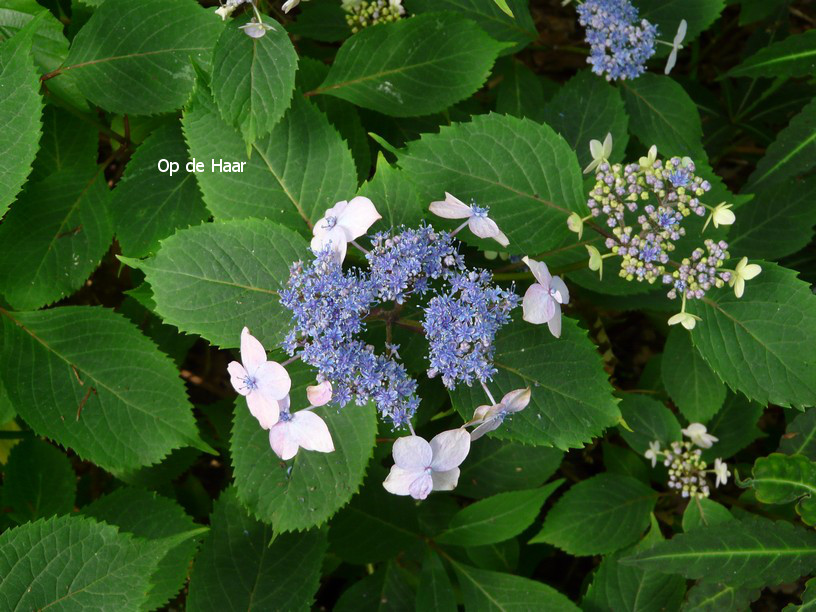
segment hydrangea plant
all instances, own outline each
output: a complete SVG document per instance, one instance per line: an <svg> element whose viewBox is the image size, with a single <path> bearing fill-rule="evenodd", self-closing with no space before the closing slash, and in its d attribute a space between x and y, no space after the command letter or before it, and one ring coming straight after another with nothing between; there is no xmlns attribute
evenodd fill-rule
<svg viewBox="0 0 816 612"><path fill-rule="evenodd" d="M814 44L810 6L798 0L705 0L0 0L0 608L12 610L655 610L807 610L816 602L816 352Z"/></svg>

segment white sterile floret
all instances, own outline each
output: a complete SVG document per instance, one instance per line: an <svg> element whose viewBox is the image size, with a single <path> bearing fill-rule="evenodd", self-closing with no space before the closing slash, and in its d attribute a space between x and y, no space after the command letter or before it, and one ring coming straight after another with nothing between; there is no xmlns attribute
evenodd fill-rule
<svg viewBox="0 0 816 612"><path fill-rule="evenodd" d="M280 409L278 402L287 396L291 387L291 379L283 366L273 361L267 361L266 351L258 340L250 334L248 328L244 327L241 334L241 344L240 351L242 364L235 361L228 363L231 384L239 394L245 396L249 410L264 429L268 429L278 422Z"/></svg>
<svg viewBox="0 0 816 612"><path fill-rule="evenodd" d="M300 448L310 451L329 453L335 451L332 438L324 420L309 409L300 410L294 413L289 412L289 397L287 396L280 404L280 420L269 430L269 440L272 450L283 460L288 460L294 457Z"/></svg>
<svg viewBox="0 0 816 612"><path fill-rule="evenodd" d="M718 438L708 433L707 432L707 428L702 423L691 423L688 427L681 430L682 434L689 438L692 443L701 448L707 449L712 447L713 443L718 441Z"/></svg>
<svg viewBox="0 0 816 612"><path fill-rule="evenodd" d="M523 260L531 270L537 282L530 286L524 295L522 303L524 320L534 324L540 324L547 323L552 334L556 337L560 337L561 329L561 305L569 303L569 291L561 278L551 276L545 263L533 260L525 256Z"/></svg>
<svg viewBox="0 0 816 612"><path fill-rule="evenodd" d="M684 18L680 23L672 44L672 48L665 67L664 74L668 75L676 64L677 55L679 50L683 48L682 43L685 37L687 30L687 23Z"/></svg>
<svg viewBox="0 0 816 612"><path fill-rule="evenodd" d="M345 257L348 243L364 235L375 222L382 218L369 198L358 196L349 201L340 201L327 210L323 218L316 223L313 229L313 238L310 245L314 253L318 253L327 247L331 248L338 261L342 262Z"/></svg>
<svg viewBox="0 0 816 612"><path fill-rule="evenodd" d="M602 280L603 274L603 259L598 249L591 245L585 245L589 255L589 261L588 266L591 271L598 271L600 279Z"/></svg>
<svg viewBox="0 0 816 612"><path fill-rule="evenodd" d="M328 381L323 381L323 382L313 386L307 386L306 393L307 391L307 397L311 405L318 407L324 405L330 401L332 396L333 390L331 383Z"/></svg>
<svg viewBox="0 0 816 612"><path fill-rule="evenodd" d="M726 463L719 458L716 458L713 470L715 475L715 487L719 487L721 483L723 485L727 484L727 481L731 474Z"/></svg>
<svg viewBox="0 0 816 612"><path fill-rule="evenodd" d="M696 326L696 322L702 320L700 317L687 312L681 312L672 316L668 321L669 326L680 324L687 330L692 330Z"/></svg>
<svg viewBox="0 0 816 612"><path fill-rule="evenodd" d="M409 495L415 499L424 499L434 490L453 490L458 482L460 471L458 466L463 462L469 452L471 440L470 435L465 429L461 428L440 433L429 442L416 435L399 438L394 444L392 452L395 464L383 484L384 488L391 493L402 496Z"/></svg>
<svg viewBox="0 0 816 612"><path fill-rule="evenodd" d="M612 151L613 141L611 133L608 133L603 143L594 139L590 141L590 151L593 161L582 171L586 174L592 172L602 164L608 161Z"/></svg>
<svg viewBox="0 0 816 612"><path fill-rule="evenodd" d="M748 257L743 257L737 265L729 281L729 286L733 287L737 298L741 298L744 292L746 280L751 280L761 273L762 267L756 264L748 264Z"/></svg>
<svg viewBox="0 0 816 612"><path fill-rule="evenodd" d="M730 210L733 205L722 202L713 208L703 227L703 231L707 228L708 224L713 221L714 227L717 228L721 225L727 226L732 225L735 221L735 214Z"/></svg>
<svg viewBox="0 0 816 612"><path fill-rule="evenodd" d="M287 13L292 9L298 6L301 0L288 0L282 5L282 9L284 13Z"/></svg>
<svg viewBox="0 0 816 612"><path fill-rule="evenodd" d="M488 209L474 205L468 205L446 191L444 201L436 201L431 203L429 209L434 214L445 219L467 219L466 224L473 234L480 238L487 239L493 239L503 246L508 246L509 241L504 233L499 228L495 222L487 216Z"/></svg>
<svg viewBox="0 0 816 612"><path fill-rule="evenodd" d="M498 428L507 416L520 411L527 407L531 398L531 388L523 388L511 391L504 396L500 403L491 406L487 405L479 406L475 411L470 424L479 425L470 433L471 441L475 441L487 433Z"/></svg>
<svg viewBox="0 0 816 612"><path fill-rule="evenodd" d="M659 441L651 441L649 444L649 448L645 451L644 456L651 461L651 464L653 468L655 467L660 453L660 445Z"/></svg>
<svg viewBox="0 0 816 612"><path fill-rule="evenodd" d="M226 21L231 15L235 11L236 6L230 5L225 5L218 8L215 12L215 14L221 17L222 21Z"/></svg>
<svg viewBox="0 0 816 612"><path fill-rule="evenodd" d="M265 36L266 32L270 30L275 30L274 26L267 23L258 21L256 17L252 17L251 21L239 27L244 33L252 38L257 39Z"/></svg>
<svg viewBox="0 0 816 612"><path fill-rule="evenodd" d="M657 158L657 149L656 145L652 145L648 151L647 156L639 158L639 162L640 168L644 170L652 168Z"/></svg>

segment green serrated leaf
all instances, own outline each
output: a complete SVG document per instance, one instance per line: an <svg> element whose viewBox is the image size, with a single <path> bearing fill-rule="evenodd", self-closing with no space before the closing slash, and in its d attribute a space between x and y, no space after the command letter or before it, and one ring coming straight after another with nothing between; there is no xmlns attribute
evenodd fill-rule
<svg viewBox="0 0 816 612"><path fill-rule="evenodd" d="M408 580L414 578L394 562L389 562L377 571L354 584L341 594L332 612L358 612L362 610L369 612L406 611L414 609L415 592Z"/></svg>
<svg viewBox="0 0 816 612"><path fill-rule="evenodd" d="M763 412L763 406L749 400L740 394L729 392L722 408L707 424L709 432L718 438L718 442L711 448L703 451L703 458L710 462L717 457L724 458L731 457L757 439L765 435L756 425Z"/></svg>
<svg viewBox="0 0 816 612"><path fill-rule="evenodd" d="M684 532L694 531L693 530L726 522L732 520L734 517L728 509L718 503L706 498L701 499L694 498L689 501L682 518L682 527Z"/></svg>
<svg viewBox="0 0 816 612"><path fill-rule="evenodd" d="M724 290L713 293L702 300L692 300L687 310L702 318L691 333L694 345L716 373L732 388L763 404L772 403L782 406L806 406L816 404L816 377L813 370L816 365L816 299L807 284L797 279L797 273L771 263L761 262L762 273L747 283L743 297L738 299L732 292Z"/></svg>
<svg viewBox="0 0 816 612"><path fill-rule="evenodd" d="M224 28L214 48L212 62L212 78L213 96L223 119L240 130L247 145L251 146L256 140L268 134L283 116L290 104L294 90L298 57L286 31L278 27L268 31L260 38L249 38L242 29L233 26Z"/></svg>
<svg viewBox="0 0 816 612"><path fill-rule="evenodd" d="M380 230L394 228L404 224L410 227L415 227L421 222L423 215L423 209L428 205L421 200L414 184L406 178L405 172L388 164L381 153L377 160L377 167L374 176L360 187L357 195L368 197L375 205L382 218L373 227L370 233Z"/></svg>
<svg viewBox="0 0 816 612"><path fill-rule="evenodd" d="M121 315L100 307L67 306L38 312L15 313L2 310L2 346L0 375L18 412L36 432L73 449L80 456L110 470L133 468L157 462L173 449L191 444L198 445L198 434L183 384L173 363ZM36 385L29 384L33 379L41 382Z"/></svg>
<svg viewBox="0 0 816 612"><path fill-rule="evenodd" d="M153 292L157 312L165 322L177 326L181 331L198 334L218 346L228 348L239 346L241 329L247 325L254 335L269 347L282 341L289 328L290 314L279 304L278 291L289 277L289 265L307 256L307 244L299 235L271 221L248 219L199 226L180 231L163 241L158 253L153 259L125 262L143 269Z"/></svg>
<svg viewBox="0 0 816 612"><path fill-rule="evenodd" d="M544 326L536 326L517 320L501 331L497 338L494 364L498 371L489 385L494 395L500 397L512 390L530 386L532 390L531 403L522 411L517 413L489 436L534 445L554 446L563 450L582 446L618 422L620 414L598 354L586 334L573 319L564 318L561 338L555 339ZM476 407L486 402L486 397L481 387L460 385L451 395L454 407L465 420L470 419Z"/></svg>
<svg viewBox="0 0 816 612"><path fill-rule="evenodd" d="M802 455L807 457L812 460L816 460L816 409L811 408L804 413L797 416L789 423L786 432L780 440L779 451L791 455Z"/></svg>
<svg viewBox="0 0 816 612"><path fill-rule="evenodd" d="M661 402L651 397L638 394L626 394L619 404L620 411L630 430L620 428L621 435L635 452L641 455L649 448L649 442L658 441L664 448L670 446L671 442L681 440L681 427L674 414Z"/></svg>
<svg viewBox="0 0 816 612"><path fill-rule="evenodd" d="M456 599L453 592L453 585L438 555L430 549L426 555L422 565L415 607L416 612L423 612L431 610L441 612L457 612L457 606Z"/></svg>
<svg viewBox="0 0 816 612"><path fill-rule="evenodd" d="M60 74L53 78L73 80L88 99L106 110L126 114L151 114L172 111L181 107L189 96L195 77L192 60L207 66L215 42L223 27L220 20L191 0L143 0L134 3L127 0L108 0L96 9L74 39Z"/></svg>
<svg viewBox="0 0 816 612"><path fill-rule="evenodd" d="M816 534L783 521L775 521L753 516L741 521L735 520L694 530L688 533L675 535L671 540L656 544L653 548L622 560L622 562L643 568L681 575L689 579L705 578L708 582L724 582L731 586L759 587L793 581L816 570Z"/></svg>
<svg viewBox="0 0 816 612"><path fill-rule="evenodd" d="M508 236L510 244L506 250L515 254L539 253L557 245L570 233L566 225L566 219L572 211L585 211L586 205L581 172L575 154L566 142L549 127L529 120L495 114L476 116L469 122L443 127L438 134L426 134L418 141L409 143L399 156L399 164L418 187L428 202L443 199L446 191L467 202L473 199L481 205L490 207L490 216ZM480 245L483 249L495 250L498 244L493 241L478 240L466 231L459 235L468 243Z"/></svg>
<svg viewBox="0 0 816 612"><path fill-rule="evenodd" d="M569 489L555 504L545 518L542 530L531 539L529 543L549 543L575 556L600 554L613 552L631 544L642 535L649 523L649 517L657 499L657 493L638 480L618 474L602 473L577 483Z"/></svg>
<svg viewBox="0 0 816 612"><path fill-rule="evenodd" d="M762 503L773 504L782 504L797 501L796 510L808 526L816 523L816 463L802 455L784 455L777 452L755 460L752 472L752 478L745 482L755 490L757 500Z"/></svg>
<svg viewBox="0 0 816 612"><path fill-rule="evenodd" d="M325 81L317 89L305 95L325 94L341 98L360 106L398 117L421 116L441 111L468 97L483 85L498 54L506 45L492 39L472 21L452 13L432 13L384 24L380 27L363 29L345 42L340 49Z"/></svg>
<svg viewBox="0 0 816 612"><path fill-rule="evenodd" d="M804 585L806 587L801 599L802 601L801 605L789 604L783 609L783 612L802 612L816 610L816 579L811 579Z"/></svg>
<svg viewBox="0 0 816 612"><path fill-rule="evenodd" d="M725 610L741 611L750 609L750 604L760 597L760 590L733 586L722 583L700 581L689 590L687 599L682 608L683 612L721 612Z"/></svg>
<svg viewBox="0 0 816 612"><path fill-rule="evenodd" d="M503 78L496 88L496 104L495 109L497 113L510 115L520 118L526 117L538 121L542 119L544 105L560 87L536 74L522 62L515 59L504 59L497 63L495 71Z"/></svg>
<svg viewBox="0 0 816 612"><path fill-rule="evenodd" d="M602 443L603 462L604 466L608 472L629 476L648 484L651 480L652 475L650 466L646 462L643 456L636 453L628 448L611 444L607 442Z"/></svg>
<svg viewBox="0 0 816 612"><path fill-rule="evenodd" d="M211 519L211 529L195 561L187 599L187 608L190 612L236 610L254 611L271 610L306 611L310 609L319 584L320 572L326 547L326 531L313 530L297 534L275 534L271 527L251 518L239 501L234 489L230 488L223 492L214 507Z"/></svg>
<svg viewBox="0 0 816 612"><path fill-rule="evenodd" d="M784 77L796 77L812 75L816 74L816 31L811 30L792 35L785 39L762 48L730 71L724 76L735 78L740 77L769 77L773 78Z"/></svg>
<svg viewBox="0 0 816 612"><path fill-rule="evenodd" d="M449 527L434 539L439 543L466 547L473 546L482 546L499 542L515 537L531 525L538 515L542 506L546 500L565 480L561 479L537 489L501 493L475 502L457 513L451 521Z"/></svg>
<svg viewBox="0 0 816 612"><path fill-rule="evenodd" d="M29 181L41 181L51 175L72 168L77 169L90 176L97 164L99 137L98 130L91 125L80 120L70 113L54 105L46 105L43 114L43 134Z"/></svg>
<svg viewBox="0 0 816 612"><path fill-rule="evenodd" d="M295 21L286 26L290 33L306 38L323 42L338 42L346 39L352 34L346 19L347 14L343 9L342 5L332 0L313 0L299 5L300 11ZM300 57L301 61L308 58Z"/></svg>

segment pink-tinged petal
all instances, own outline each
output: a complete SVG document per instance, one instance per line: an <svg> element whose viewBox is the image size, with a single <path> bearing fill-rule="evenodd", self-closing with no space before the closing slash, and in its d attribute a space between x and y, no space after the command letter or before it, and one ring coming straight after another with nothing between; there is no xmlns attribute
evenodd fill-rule
<svg viewBox="0 0 816 612"><path fill-rule="evenodd" d="M451 219L462 219L469 218L473 216L472 208L464 203L454 196L446 192L446 199L443 201L436 201L431 203L429 209L431 213L442 218Z"/></svg>
<svg viewBox="0 0 816 612"><path fill-rule="evenodd" d="M425 500L433 489L433 482L431 474L424 473L412 483L409 488L409 493L414 499L421 500Z"/></svg>
<svg viewBox="0 0 816 612"><path fill-rule="evenodd" d="M556 304L549 292L541 285L535 283L528 288L522 300L523 314L523 319L528 322L534 324L541 324L546 323L551 320L555 313Z"/></svg>
<svg viewBox="0 0 816 612"><path fill-rule="evenodd" d="M310 411L302 410L293 414L289 423L289 427L290 435L297 444L302 448L306 450L327 453L332 452L335 450L330 432L324 420L319 416Z"/></svg>
<svg viewBox="0 0 816 612"><path fill-rule="evenodd" d="M552 278L550 285L550 293L559 304L569 304L569 291L565 283L560 277L557 276Z"/></svg>
<svg viewBox="0 0 816 612"><path fill-rule="evenodd" d="M470 437L471 441L475 441L487 433L496 429L501 425L501 421L497 418L491 418L478 426L471 432Z"/></svg>
<svg viewBox="0 0 816 612"><path fill-rule="evenodd" d="M434 471L447 471L459 466L469 454L471 440L469 432L462 428L451 430L440 433L431 440L430 445L433 451L433 457L430 466Z"/></svg>
<svg viewBox="0 0 816 612"><path fill-rule="evenodd" d="M496 223L488 217L481 217L473 216L468 221L468 227L473 234L480 238L495 238L501 233Z"/></svg>
<svg viewBox="0 0 816 612"><path fill-rule="evenodd" d="M425 440L418 436L405 436L397 439L393 444L392 454L396 465L404 469L417 471L421 471L430 466L433 458L433 452L430 444Z"/></svg>
<svg viewBox="0 0 816 612"><path fill-rule="evenodd" d="M560 307L556 302L555 307L556 311L552 318L548 322L548 326L550 331L554 337L559 338L561 334L562 325L561 316L561 311Z"/></svg>
<svg viewBox="0 0 816 612"><path fill-rule="evenodd" d="M241 334L241 340L240 351L242 363L247 372L254 375L256 368L267 361L267 354L262 344L255 337L251 335L247 327L244 327Z"/></svg>
<svg viewBox="0 0 816 612"><path fill-rule="evenodd" d="M292 458L297 454L299 447L296 441L292 438L290 430L291 428L291 421L280 421L270 429L269 436L270 446L277 456L283 460L288 460Z"/></svg>
<svg viewBox="0 0 816 612"><path fill-rule="evenodd" d="M398 466L394 465L386 479L383 483L384 488L389 492L396 495L405 496L410 495L410 487L416 480L427 475L422 471L416 471L406 470Z"/></svg>
<svg viewBox="0 0 816 612"><path fill-rule="evenodd" d="M233 361L229 363L227 368L230 375L230 381L234 389L240 394L245 396L249 394L250 390L247 386L245 380L247 373L244 367L238 361Z"/></svg>
<svg viewBox="0 0 816 612"><path fill-rule="evenodd" d="M452 490L457 486L460 475L460 471L458 467L447 471L441 472L433 472L431 476L433 483L433 490L438 491L447 491Z"/></svg>
<svg viewBox="0 0 816 612"><path fill-rule="evenodd" d="M518 412L526 408L530 401L531 397L531 388L524 388L511 391L504 396L501 402L508 413L513 413Z"/></svg>
<svg viewBox="0 0 816 612"><path fill-rule="evenodd" d="M333 390L330 381L325 381L317 385L311 386L307 386L306 392L307 394L307 398L311 405L316 406L323 406L331 400Z"/></svg>
<svg viewBox="0 0 816 612"><path fill-rule="evenodd" d="M255 370L254 375L259 391L269 399L280 400L284 398L289 392L291 388L291 379L285 368L277 362L267 361Z"/></svg>
<svg viewBox="0 0 816 612"><path fill-rule="evenodd" d="M337 224L345 231L347 240L351 241L364 235L375 222L382 218L378 212L370 199L362 196L357 196L350 201L347 206L337 218Z"/></svg>
<svg viewBox="0 0 816 612"><path fill-rule="evenodd" d="M262 394L255 391L246 396L247 405L252 415L256 418L263 429L270 429L279 421L280 407L278 402L267 398Z"/></svg>
<svg viewBox="0 0 816 612"><path fill-rule="evenodd" d="M547 266L545 263L536 261L525 256L522 260L529 268L538 282L545 290L549 291L552 279Z"/></svg>

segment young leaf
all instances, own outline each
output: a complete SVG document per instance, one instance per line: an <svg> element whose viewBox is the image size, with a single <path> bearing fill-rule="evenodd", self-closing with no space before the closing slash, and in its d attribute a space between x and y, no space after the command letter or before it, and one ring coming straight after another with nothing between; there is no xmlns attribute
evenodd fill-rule
<svg viewBox="0 0 816 612"><path fill-rule="evenodd" d="M578 612L579 608L560 592L541 582L509 574L478 569L452 561L463 595L465 608L469 611L480 612L515 609L522 610L546 610L556 612Z"/></svg>
<svg viewBox="0 0 816 612"><path fill-rule="evenodd" d="M789 423L786 432L780 441L779 452L791 455L802 455L812 460L816 460L816 409L812 408L797 416Z"/></svg>
<svg viewBox="0 0 816 612"><path fill-rule="evenodd" d="M218 18L191 0L142 0L134 3L127 0L108 0L96 9L74 39L64 65L55 79L72 79L88 99L106 110L126 114L151 114L172 111L181 107L189 95L194 79L193 60L207 66L216 39L223 27Z"/></svg>
<svg viewBox="0 0 816 612"><path fill-rule="evenodd" d="M73 509L77 486L77 477L66 455L57 448L46 442L35 438L20 441L11 449L5 469L3 488L3 505L7 508L8 516L17 523L21 523L51 516L70 513Z"/></svg>
<svg viewBox="0 0 816 612"><path fill-rule="evenodd" d="M346 144L324 115L312 105L296 96L290 109L269 135L254 143L251 157L247 157L246 146L239 131L227 124L219 114L206 87L199 82L191 103L184 114L183 127L191 157L204 164L204 171L196 174L207 205L217 219L256 217L272 219L294 229L304 232L338 201L351 199L357 188L354 162ZM213 171L212 161L244 162L242 173Z"/></svg>
<svg viewBox="0 0 816 612"><path fill-rule="evenodd" d="M475 116L471 121L442 128L438 134L426 134L418 141L410 143L398 156L399 164L418 187L428 202L443 199L446 191L466 202L474 199L480 206L490 206L490 216L508 236L511 245L505 250L517 254L539 253L557 245L569 234L565 220L572 211L585 211L586 203L580 167L572 148L549 127L529 120L494 114ZM477 241L466 233L461 234L465 240L492 250L496 248L496 242Z"/></svg>
<svg viewBox="0 0 816 612"><path fill-rule="evenodd" d="M763 261L761 274L748 283L744 295L739 299L731 292L723 290L701 300L693 300L688 310L703 319L691 333L693 343L712 368L730 387L763 404L772 403L782 406L804 406L816 404L816 379L813 375L813 368L816 363L816 300L807 284L797 279L797 273Z"/></svg>
<svg viewBox="0 0 816 612"><path fill-rule="evenodd" d="M364 29L347 40L340 49L325 81L308 95L325 94L341 98L360 106L398 117L421 116L441 111L468 97L483 85L498 54L506 45L492 39L472 21L452 13L433 13L385 24L381 27Z"/></svg>
<svg viewBox="0 0 816 612"><path fill-rule="evenodd" d="M502 396L512 390L531 386L532 392L530 404L522 411L515 414L489 436L534 445L554 446L563 450L580 447L619 421L620 414L596 350L585 334L572 319L564 318L561 338L555 339L544 326L535 326L519 321L513 322L497 337L494 364L499 370L489 385L494 395ZM460 385L451 395L453 405L464 419L470 419L476 407L485 404L487 399L481 387Z"/></svg>
<svg viewBox="0 0 816 612"><path fill-rule="evenodd" d="M701 580L688 591L687 599L682 609L685 612L720 612L724 610L749 610L752 602L759 598L761 590L734 586L723 583L714 583Z"/></svg>
<svg viewBox="0 0 816 612"><path fill-rule="evenodd" d="M64 609L91 609L140 610L145 602L151 576L156 567L157 558L154 547L127 534L119 533L116 527L78 516L64 516L28 523L0 534L0 606L9 610L40 610L55 606Z"/></svg>
<svg viewBox="0 0 816 612"><path fill-rule="evenodd" d="M30 172L34 161L41 132L41 116L43 104L39 92L39 83L31 52L34 29L38 21L33 21L13 37L0 44L0 91L4 92L0 102L0 220L14 200Z"/></svg>
<svg viewBox="0 0 816 612"><path fill-rule="evenodd" d="M762 48L726 74L727 77L770 77L774 78L807 76L816 74L816 31L810 30L800 34L794 34L785 39Z"/></svg>
<svg viewBox="0 0 816 612"><path fill-rule="evenodd" d="M732 520L733 516L729 510L716 502L706 498L702 499L694 498L689 501L683 514L682 521L682 527L684 532L688 532L693 530L726 522Z"/></svg>
<svg viewBox="0 0 816 612"><path fill-rule="evenodd" d="M441 612L457 612L457 605L450 579L438 555L430 549L423 560L415 607L417 612L422 612L431 610Z"/></svg>
<svg viewBox="0 0 816 612"><path fill-rule="evenodd" d="M692 345L690 336L686 330L675 327L670 330L665 346L661 365L662 381L669 395L688 421L705 423L720 410L726 396L726 387Z"/></svg>
<svg viewBox="0 0 816 612"><path fill-rule="evenodd" d="M753 465L752 477L742 484L751 486L755 490L757 500L762 503L771 504L783 504L799 500L795 508L807 525L816 525L816 463L802 455L786 455L778 453L773 453L765 457L758 458Z"/></svg>
<svg viewBox="0 0 816 612"><path fill-rule="evenodd" d="M541 531L531 539L529 543L549 543L575 556L600 554L613 552L631 544L642 535L649 523L649 516L656 502L657 494L649 487L636 479L616 474L602 473L575 484L557 501L546 517Z"/></svg>
<svg viewBox="0 0 816 612"><path fill-rule="evenodd" d="M259 520L272 524L277 532L307 529L323 523L345 505L359 488L374 447L376 430L376 413L372 403L361 406L351 405L339 412L335 406L327 405L314 411L325 420L334 442L335 452L323 453L300 450L291 462L282 462L270 448L268 432L260 427L257 420L250 414L242 397L237 401L231 444L231 449L236 491L239 499ZM302 365L288 367L292 380L292 410L306 406L305 387L314 383L314 374L308 367Z"/></svg>
<svg viewBox="0 0 816 612"><path fill-rule="evenodd" d="M285 30L277 26L260 38L249 38L239 27L225 27L214 48L212 63L212 79L213 95L222 117L230 124L240 129L247 146L251 146L257 139L269 133L288 108L294 91L298 57Z"/></svg>
<svg viewBox="0 0 816 612"><path fill-rule="evenodd" d="M118 527L121 533L130 533L139 538L159 543L166 538L186 533L205 532L206 528L199 527L176 502L152 492L135 488L120 488L82 508L81 514ZM188 568L198 547L197 538L191 537L168 549L160 559L150 579L151 588L143 608L150 610L160 608L181 589L188 576Z"/></svg>
<svg viewBox="0 0 816 612"><path fill-rule="evenodd" d="M658 441L664 448L669 446L671 442L681 440L681 427L674 414L661 402L648 396L636 394L626 394L619 404L623 421L627 424L618 428L624 439L634 451L641 455L649 448L649 442Z"/></svg>
<svg viewBox="0 0 816 612"><path fill-rule="evenodd" d="M710 582L722 581L732 586L759 587L793 581L816 570L816 533L782 521L773 521L755 516L740 521L735 520L694 530L688 533L675 535L671 540L657 544L651 549L623 559L624 563L668 573L680 574L689 580L703 578Z"/></svg>
<svg viewBox="0 0 816 612"><path fill-rule="evenodd" d="M161 127L151 134L137 150L128 164L123 177L114 191L110 208L116 234L123 256L142 257L157 251L160 240L172 234L176 229L194 225L206 219L210 215L204 205L193 173L185 171L187 152L179 124L175 122ZM163 160L179 163L179 169L172 175L168 172L159 172L158 165Z"/></svg>
<svg viewBox="0 0 816 612"><path fill-rule="evenodd" d="M14 308L21 310L38 308L69 295L79 288L98 265L110 245L113 234L109 210L110 193L100 166L88 172L75 169L69 169L53 174L41 182L30 185L15 204L0 227L0 292Z"/></svg>
<svg viewBox="0 0 816 612"><path fill-rule="evenodd" d="M213 509L210 532L204 542L194 564L187 602L189 612L228 610L310 610L319 582L320 572L326 547L325 531L313 530L297 534L275 534L272 528L251 517L240 503L232 487L221 494Z"/></svg>
<svg viewBox="0 0 816 612"><path fill-rule="evenodd" d="M152 289L157 312L165 322L177 326L181 331L198 334L218 346L227 348L239 346L241 329L247 325L255 336L268 346L282 341L289 327L289 315L278 302L278 290L285 284L291 263L308 256L306 241L294 232L268 220L246 219L213 224L206 224L180 231L163 241L158 253L154 258L142 261L130 260L126 262L143 270Z"/></svg>
<svg viewBox="0 0 816 612"><path fill-rule="evenodd" d="M197 430L183 384L171 360L164 355L123 316L101 307L66 306L39 312L13 313L0 309L2 344L0 375L18 412L35 431L75 450L78 455L110 470L133 468L157 462L173 449L191 444L199 445Z"/></svg>
<svg viewBox="0 0 816 612"><path fill-rule="evenodd" d="M468 506L454 516L447 530L438 535L435 540L440 543L466 547L487 545L503 541L516 536L525 530L537 517L544 502L564 481L561 479L537 489L501 493L484 499Z"/></svg>

